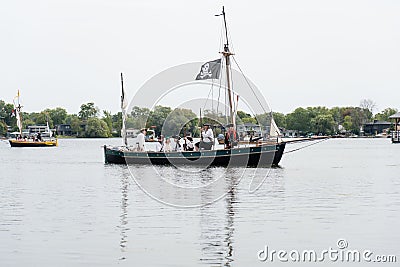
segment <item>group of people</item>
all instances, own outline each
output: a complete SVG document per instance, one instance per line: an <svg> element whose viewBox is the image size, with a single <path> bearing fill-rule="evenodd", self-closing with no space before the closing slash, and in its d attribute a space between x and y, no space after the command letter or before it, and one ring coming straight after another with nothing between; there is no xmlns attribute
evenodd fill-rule
<svg viewBox="0 0 400 267"><path fill-rule="evenodd" d="M158 139L158 141L156 144L156 152L170 152L175 151L173 152L186 151L193 151L194 149L193 138L189 136L185 137L182 142L182 138L178 136L173 136L169 138L165 138L161 135Z"/></svg>
<svg viewBox="0 0 400 267"><path fill-rule="evenodd" d="M39 142L43 141L43 140L40 133L39 132L36 136L34 135L30 136L30 137L19 135L16 137L17 140L22 141L29 141L31 138L33 142Z"/></svg>
<svg viewBox="0 0 400 267"><path fill-rule="evenodd" d="M169 138L166 138L162 135L159 136L156 145L156 152L188 151L211 150L214 145L214 134L209 124L204 124L201 130L201 137L199 142L193 143L193 139L190 135L183 138L177 136L173 136ZM233 125L234 124L230 124L227 131L225 135L225 149L230 149L237 145L237 139L236 132ZM137 151L145 151L145 143L146 129L142 129L140 133L137 137Z"/></svg>
<svg viewBox="0 0 400 267"><path fill-rule="evenodd" d="M156 152L160 152L185 151L193 151L194 149L193 138L189 136L185 137L184 140L183 144L181 144L182 140L181 141L182 138L178 136L173 136L169 138L166 138L162 135L160 135L156 143ZM137 151L145 151L145 137L147 132L146 129L142 129L138 136L137 137Z"/></svg>

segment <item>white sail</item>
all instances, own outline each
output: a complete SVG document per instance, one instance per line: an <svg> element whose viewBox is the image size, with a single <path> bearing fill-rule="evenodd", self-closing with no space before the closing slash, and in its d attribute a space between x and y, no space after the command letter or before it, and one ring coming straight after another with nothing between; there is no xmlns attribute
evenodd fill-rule
<svg viewBox="0 0 400 267"><path fill-rule="evenodd" d="M20 113L18 110L19 109L15 109L16 118L17 122L17 124L20 134L22 134L22 125Z"/></svg>
<svg viewBox="0 0 400 267"><path fill-rule="evenodd" d="M47 126L46 130L49 134L50 139L52 136L52 132L49 126L49 124L47 120Z"/></svg>
<svg viewBox="0 0 400 267"><path fill-rule="evenodd" d="M15 114L17 123L17 126L19 129L20 134L22 135L22 121L20 113L21 107L19 100L20 96L20 92L18 89L17 95L14 99L13 101Z"/></svg>
<svg viewBox="0 0 400 267"><path fill-rule="evenodd" d="M277 137L281 136L281 133L274 119L273 118L272 116L271 118L270 133L270 137Z"/></svg>

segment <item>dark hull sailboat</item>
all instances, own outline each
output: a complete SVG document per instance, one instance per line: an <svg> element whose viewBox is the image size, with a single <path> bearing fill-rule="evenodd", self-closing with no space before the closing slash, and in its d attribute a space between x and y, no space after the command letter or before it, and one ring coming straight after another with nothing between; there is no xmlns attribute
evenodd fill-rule
<svg viewBox="0 0 400 267"><path fill-rule="evenodd" d="M141 151L136 151L128 147L125 130L126 108L124 93L122 74L121 75L122 94L121 98L122 120L122 133L124 142L124 146L118 147L104 146L105 163L129 164L179 165L218 166L239 166L268 167L279 164L285 148L286 142L279 142L277 137L275 142L261 142L247 146L239 146L237 140L236 131L237 101L236 104L231 82L232 73L230 57L235 55L229 51L228 32L226 26L225 12L223 8L222 15L224 20L225 34L225 42L224 47L221 53L224 59L226 76L226 83L227 87L226 91L229 101L229 114L226 115L230 120L229 128L233 128L232 132L232 136L227 139L230 149L220 149L193 151L161 152ZM220 79L221 64L222 58L205 63L201 67L200 73L196 76L196 80L215 79ZM271 116L271 131L273 125L278 138L279 130ZM201 139L205 138L205 129L201 134ZM267 140L275 138L271 133ZM200 113L200 122L201 120L201 111ZM143 145L140 150L144 149ZM207 137L213 139L213 137Z"/></svg>
<svg viewBox="0 0 400 267"><path fill-rule="evenodd" d="M142 152L128 151L122 147L118 148L104 146L105 163L126 164L143 164L166 165L187 165L210 166L225 166L264 167L277 166L282 158L286 143L283 142L278 144L268 144L257 146L228 149L214 150L193 151L171 152Z"/></svg>

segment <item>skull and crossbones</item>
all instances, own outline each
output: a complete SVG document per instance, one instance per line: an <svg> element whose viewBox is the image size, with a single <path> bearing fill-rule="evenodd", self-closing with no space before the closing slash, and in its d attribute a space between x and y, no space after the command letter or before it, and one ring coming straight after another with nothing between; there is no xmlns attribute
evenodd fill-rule
<svg viewBox="0 0 400 267"><path fill-rule="evenodd" d="M201 68L200 78L202 79L207 78L212 78L212 73L210 69L209 63L205 63Z"/></svg>

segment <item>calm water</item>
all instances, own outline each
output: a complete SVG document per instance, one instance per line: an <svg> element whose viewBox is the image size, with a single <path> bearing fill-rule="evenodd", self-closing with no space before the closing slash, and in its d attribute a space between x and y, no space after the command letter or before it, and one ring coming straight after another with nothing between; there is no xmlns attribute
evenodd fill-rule
<svg viewBox="0 0 400 267"><path fill-rule="evenodd" d="M212 168L207 170L186 169L182 170L171 167L129 169L125 166L104 165L101 145L106 144L120 144L120 139L72 140L59 140L59 148L12 148L4 141L0 142L0 266L242 266L291 265L290 263L262 262L257 259L257 252L267 245L270 249L301 250L310 249L321 250L335 247L339 238L346 239L351 249L368 249L377 254L396 255L399 263L400 233L399 227L400 213L400 145L392 145L388 139L343 139L329 140L283 156L280 168L259 170L257 176L268 176L257 192L252 193L248 190L253 170L245 173L239 169ZM219 185L206 187L195 192L182 190L174 192L165 188L163 183L154 182L154 172L162 175L166 181L173 182L184 187L212 184L219 177L224 177ZM160 199L177 205L213 203L206 206L194 208L179 208L161 203ZM218 201L212 202L221 192L228 192ZM152 198L137 185L151 190ZM305 144L287 146L288 151ZM350 262L349 266L362 265Z"/></svg>

